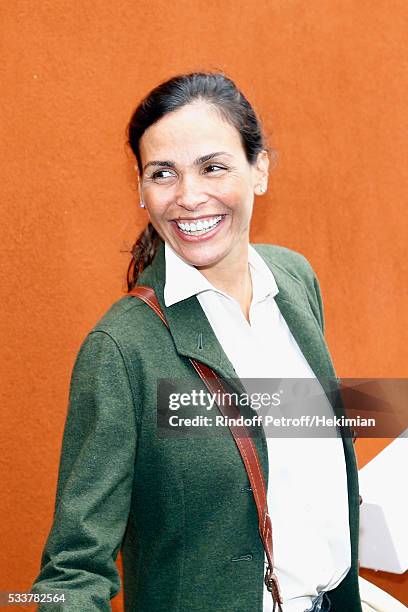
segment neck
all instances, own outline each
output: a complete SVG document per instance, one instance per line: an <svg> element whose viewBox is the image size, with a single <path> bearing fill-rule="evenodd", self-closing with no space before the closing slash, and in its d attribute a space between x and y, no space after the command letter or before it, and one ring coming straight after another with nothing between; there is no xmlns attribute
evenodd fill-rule
<svg viewBox="0 0 408 612"><path fill-rule="evenodd" d="M252 298L252 283L248 260L248 243L246 242L235 249L228 255L215 265L207 267L196 267L215 288L219 289L233 298L239 303L246 319L249 321L249 311Z"/></svg>

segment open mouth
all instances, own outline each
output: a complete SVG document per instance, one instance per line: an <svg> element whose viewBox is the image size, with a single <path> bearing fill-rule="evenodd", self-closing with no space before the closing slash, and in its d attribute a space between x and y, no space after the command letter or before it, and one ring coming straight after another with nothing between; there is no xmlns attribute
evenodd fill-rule
<svg viewBox="0 0 408 612"><path fill-rule="evenodd" d="M223 222L226 216L225 214L221 215L217 215L194 221L181 221L175 220L171 222L175 227L178 234L186 238L190 238L213 235L215 231Z"/></svg>
<svg viewBox="0 0 408 612"><path fill-rule="evenodd" d="M221 220L223 215L217 215L219 216L212 217L203 221L199 220L196 222L176 222L180 230L188 235L200 235L209 231L214 227L216 227Z"/></svg>

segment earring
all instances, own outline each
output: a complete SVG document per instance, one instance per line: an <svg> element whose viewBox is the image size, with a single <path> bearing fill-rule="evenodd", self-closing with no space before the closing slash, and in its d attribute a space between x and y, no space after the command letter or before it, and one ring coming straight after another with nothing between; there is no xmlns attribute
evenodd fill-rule
<svg viewBox="0 0 408 612"><path fill-rule="evenodd" d="M261 185L258 185L256 189L258 194L262 194L265 193L266 189L266 187Z"/></svg>
<svg viewBox="0 0 408 612"><path fill-rule="evenodd" d="M140 202L140 206L141 208L145 208L145 205L142 199Z"/></svg>

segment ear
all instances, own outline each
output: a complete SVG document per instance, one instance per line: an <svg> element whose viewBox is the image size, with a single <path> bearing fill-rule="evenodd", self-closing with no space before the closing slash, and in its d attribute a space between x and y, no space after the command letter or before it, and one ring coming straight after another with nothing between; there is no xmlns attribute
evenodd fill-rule
<svg viewBox="0 0 408 612"><path fill-rule="evenodd" d="M255 194L260 195L264 194L267 190L268 182L269 160L268 152L265 149L258 154L257 159L254 165L254 190Z"/></svg>
<svg viewBox="0 0 408 612"><path fill-rule="evenodd" d="M135 164L134 168L137 175L138 187L138 191L140 199L142 195L141 190L141 185L140 176L138 170L138 166L136 165Z"/></svg>
<svg viewBox="0 0 408 612"><path fill-rule="evenodd" d="M137 173L138 187L139 198L140 202L140 206L141 208L145 208L145 206L143 198L141 182L139 173L137 165L134 166L134 167Z"/></svg>

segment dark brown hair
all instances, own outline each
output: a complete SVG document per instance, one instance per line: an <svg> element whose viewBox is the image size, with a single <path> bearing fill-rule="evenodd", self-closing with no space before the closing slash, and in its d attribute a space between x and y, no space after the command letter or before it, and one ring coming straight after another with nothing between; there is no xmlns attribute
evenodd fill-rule
<svg viewBox="0 0 408 612"><path fill-rule="evenodd" d="M160 84L149 93L140 103L132 114L128 127L128 144L135 155L140 176L143 171L139 145L142 135L148 128L167 114L199 99L203 100L213 105L227 121L235 127L240 134L243 146L248 162L252 164L256 161L258 153L266 149L264 138L260 122L249 102L239 90L233 81L223 73L213 72L196 72L188 74L178 75ZM150 222L138 237L131 250L132 258L127 271L127 284L129 292L136 284L139 274L152 262L157 250L158 242L161 238Z"/></svg>

